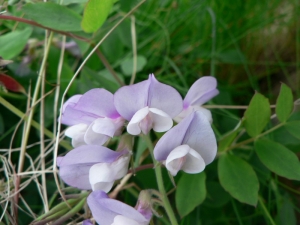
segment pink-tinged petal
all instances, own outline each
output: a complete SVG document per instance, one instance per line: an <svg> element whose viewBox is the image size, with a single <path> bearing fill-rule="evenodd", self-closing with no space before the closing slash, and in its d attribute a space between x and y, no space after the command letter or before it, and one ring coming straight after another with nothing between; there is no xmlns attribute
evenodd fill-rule
<svg viewBox="0 0 300 225"><path fill-rule="evenodd" d="M130 157L128 156L123 156L119 158L119 159L112 163L100 163L93 165L90 169L89 176L89 180L93 190L102 190L106 192L110 191L115 180L120 179L127 174L129 161Z"/></svg>
<svg viewBox="0 0 300 225"><path fill-rule="evenodd" d="M206 165L203 159L200 154L193 149L190 149L188 154L186 156L185 162L181 168L181 170L182 170L187 173L193 174L202 172L205 168Z"/></svg>
<svg viewBox="0 0 300 225"><path fill-rule="evenodd" d="M216 89L217 85L217 82L215 78L210 76L204 76L199 79L192 85L184 99L184 106L185 108L189 106L190 105L201 105L217 95L220 92Z"/></svg>
<svg viewBox="0 0 300 225"><path fill-rule="evenodd" d="M185 162L185 156L189 153L190 147L187 145L180 145L171 151L167 158L165 162L166 167L171 174L172 176L176 176L179 171L182 167Z"/></svg>
<svg viewBox="0 0 300 225"><path fill-rule="evenodd" d="M98 191L94 191L88 196L87 201L93 216L97 222L98 223L102 225L112 225L116 216L120 215L133 220L139 223L140 224L145 225L149 224L149 220L148 220L140 213L135 209L134 208L119 201L112 199L108 198L107 194L100 190L96 190Z"/></svg>
<svg viewBox="0 0 300 225"><path fill-rule="evenodd" d="M182 98L176 89L168 85L158 82L153 74L152 74L148 76L151 83L149 89L148 101L147 105L151 108L156 108L166 113L172 118L173 118L181 112L183 108L183 103Z"/></svg>
<svg viewBox="0 0 300 225"><path fill-rule="evenodd" d="M216 138L212 129L209 121L208 121L206 116L200 111L196 111L194 114L193 120L192 120L184 138L183 143L188 145L193 149L199 153L205 162L206 165L212 162L214 159L216 155L217 151L217 145Z"/></svg>
<svg viewBox="0 0 300 225"><path fill-rule="evenodd" d="M94 124L95 126L95 122L94 122L91 124L90 125L85 133L84 138L85 143L89 144L90 145L103 145L110 137L104 134L98 133L96 133L93 129Z"/></svg>
<svg viewBox="0 0 300 225"><path fill-rule="evenodd" d="M195 173L199 173L204 170L205 166L205 163L203 159L198 152L191 148L187 145L183 145L179 146L173 150L171 152L168 156L165 162L166 167L171 174L172 176L176 176L179 171L179 170L183 170L184 172L193 174Z"/></svg>
<svg viewBox="0 0 300 225"><path fill-rule="evenodd" d="M153 130L157 132L164 132L170 129L173 125L173 121L171 117L163 111L155 108L151 108L148 110L150 110L153 123Z"/></svg>
<svg viewBox="0 0 300 225"><path fill-rule="evenodd" d="M193 120L193 114L191 114L188 116L177 125L172 128L163 135L157 143L154 149L154 155L155 159L159 161L163 161L166 160L171 151L182 144L184 138L192 120Z"/></svg>
<svg viewBox="0 0 300 225"><path fill-rule="evenodd" d="M114 106L113 101L113 94L108 91L104 89L99 88L95 88L87 92L83 95L82 96L74 107L74 109L75 109L89 113L96 115L100 117L104 117L115 118L119 117L119 115Z"/></svg>
<svg viewBox="0 0 300 225"><path fill-rule="evenodd" d="M81 123L80 124L74 125L66 129L65 134L67 136L71 138L72 138L72 145L73 147L77 147L85 144L84 140L84 136L86 131L88 127L88 125Z"/></svg>
<svg viewBox="0 0 300 225"><path fill-rule="evenodd" d="M142 82L128 86L121 87L114 95L114 103L117 110L122 117L129 121L130 121L134 114L139 110L147 106L148 96L148 91L150 84L150 82L151 81L147 80Z"/></svg>
<svg viewBox="0 0 300 225"><path fill-rule="evenodd" d="M142 130L140 126L141 121L145 119L149 113L149 107L145 107L139 110L135 113L127 126L127 132L133 135L137 135L141 133ZM145 120L143 126L143 131L147 133L148 133L151 128L152 122L147 120L151 119L149 118Z"/></svg>

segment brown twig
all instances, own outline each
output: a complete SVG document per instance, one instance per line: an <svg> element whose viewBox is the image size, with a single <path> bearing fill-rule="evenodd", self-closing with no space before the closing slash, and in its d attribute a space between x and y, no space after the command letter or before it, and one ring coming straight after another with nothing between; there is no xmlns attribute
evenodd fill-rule
<svg viewBox="0 0 300 225"><path fill-rule="evenodd" d="M71 37L90 43L91 41L83 37L73 34L69 32L66 32L50 28L42 25L34 21L18 17L6 15L0 15L0 19L7 20L17 21L19 22L28 24L45 29L57 33Z"/></svg>

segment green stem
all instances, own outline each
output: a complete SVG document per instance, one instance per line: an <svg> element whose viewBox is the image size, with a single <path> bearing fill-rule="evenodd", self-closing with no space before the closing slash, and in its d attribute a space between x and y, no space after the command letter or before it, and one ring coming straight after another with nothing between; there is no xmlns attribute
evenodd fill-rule
<svg viewBox="0 0 300 225"><path fill-rule="evenodd" d="M230 147L225 150L225 152L231 150L235 148L237 148L250 143L261 137L265 136L265 135L270 133L284 125L286 123L281 123L268 130L255 137L251 138L241 142L237 143L237 144Z"/></svg>
<svg viewBox="0 0 300 225"><path fill-rule="evenodd" d="M166 192L163 181L161 166L160 165L156 165L158 166L155 166L155 171L157 182L158 188L160 193L162 197L163 204L169 218L172 225L178 225L175 215L173 211ZM155 159L153 153L153 148L154 150L153 144L149 136L150 135L145 135L144 138L146 142L153 160L153 161L155 165L157 161Z"/></svg>
<svg viewBox="0 0 300 225"><path fill-rule="evenodd" d="M28 120L28 116L21 111L10 103L0 96L0 104L1 104L13 113L19 117L27 121ZM31 125L38 130L42 129L41 128L40 124L34 120L31 120ZM50 138L52 139L54 136L54 134L49 130L45 128L44 129L44 134ZM71 147L68 142L64 141L60 142L60 145L69 150L71 149Z"/></svg>
<svg viewBox="0 0 300 225"><path fill-rule="evenodd" d="M259 199L259 204L260 204L264 212L266 217L271 221L269 222L273 225L277 225L276 224L272 218L263 202L262 198L259 196L258 201Z"/></svg>

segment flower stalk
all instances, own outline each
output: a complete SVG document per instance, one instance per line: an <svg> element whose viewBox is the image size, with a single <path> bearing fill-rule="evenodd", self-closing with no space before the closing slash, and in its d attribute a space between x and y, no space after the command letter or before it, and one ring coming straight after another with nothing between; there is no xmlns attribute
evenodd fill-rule
<svg viewBox="0 0 300 225"><path fill-rule="evenodd" d="M163 203L164 207L172 225L178 225L178 224L177 220L170 203L164 186L161 167L162 166L158 165L154 167L155 171L155 172L158 188L161 195L161 199ZM154 164L156 164L156 161L154 157L153 152L154 147L149 135L143 135L145 141L146 141L148 148L153 160Z"/></svg>

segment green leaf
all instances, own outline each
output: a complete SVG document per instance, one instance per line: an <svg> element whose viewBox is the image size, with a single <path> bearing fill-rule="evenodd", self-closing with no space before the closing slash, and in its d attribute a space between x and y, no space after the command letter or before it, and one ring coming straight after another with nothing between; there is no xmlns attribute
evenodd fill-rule
<svg viewBox="0 0 300 225"><path fill-rule="evenodd" d="M216 208L224 206L224 205L230 201L231 197L224 189L220 184L219 182L209 181L206 183L207 189L207 196L203 204L206 206L213 208Z"/></svg>
<svg viewBox="0 0 300 225"><path fill-rule="evenodd" d="M291 200L288 195L285 195L282 200L282 204L278 214L277 220L277 224L282 225L287 225L285 224L292 225L297 225L297 218L295 214L293 202Z"/></svg>
<svg viewBox="0 0 300 225"><path fill-rule="evenodd" d="M284 127L288 130L288 132L294 136L295 137L299 139L300 139L300 121L289 121L291 122L287 122Z"/></svg>
<svg viewBox="0 0 300 225"><path fill-rule="evenodd" d="M129 76L132 75L133 69L133 58L126 58L121 64L121 68L124 74ZM138 72L142 70L146 64L147 62L146 58L143 56L137 56L137 65L136 72Z"/></svg>
<svg viewBox="0 0 300 225"><path fill-rule="evenodd" d="M276 113L277 117L281 122L285 122L289 117L293 109L293 95L291 90L287 85L283 84L282 83L279 95L277 99L276 106Z"/></svg>
<svg viewBox="0 0 300 225"><path fill-rule="evenodd" d="M291 151L284 146L280 144L267 139L260 139L255 142L255 150L259 158L265 166L273 172L281 176L291 179L296 180L300 180L300 164L297 156Z"/></svg>
<svg viewBox="0 0 300 225"><path fill-rule="evenodd" d="M114 0L89 0L84 10L83 18L81 22L81 26L84 31L88 33L91 33L96 31L102 26L106 19L113 5Z"/></svg>
<svg viewBox="0 0 300 225"><path fill-rule="evenodd" d="M206 196L206 189L205 185L206 175L203 171L202 173L196 174L188 174L184 173L179 180L175 196L176 204L176 206L181 217L183 217L187 215L194 210L194 208L201 204L204 200Z"/></svg>
<svg viewBox="0 0 300 225"><path fill-rule="evenodd" d="M24 48L32 32L32 28L28 27L26 29L22 30L18 30L7 33L0 36L0 56L5 59L11 59L20 54Z"/></svg>
<svg viewBox="0 0 300 225"><path fill-rule="evenodd" d="M218 169L219 179L221 184L223 188L231 194L235 198L241 202L256 206L258 200L258 196L259 184L256 174L251 166L246 162L240 158L233 155L226 154L221 156L218 163Z"/></svg>
<svg viewBox="0 0 300 225"><path fill-rule="evenodd" d="M235 129L226 134L219 140L218 145L218 151L221 152L226 150L234 140L237 135L238 134L241 123L240 121L235 128L233 128Z"/></svg>
<svg viewBox="0 0 300 225"><path fill-rule="evenodd" d="M25 13L24 17L35 21L42 25L53 29L65 31L81 31L80 20L81 22L81 16L64 6L59 5L51 2L44 3L26 4L21 10Z"/></svg>
<svg viewBox="0 0 300 225"><path fill-rule="evenodd" d="M244 117L244 125L248 134L253 137L255 137L261 133L269 121L271 112L270 107L269 100L262 95L258 93L256 93L251 100L249 106L245 112Z"/></svg>

